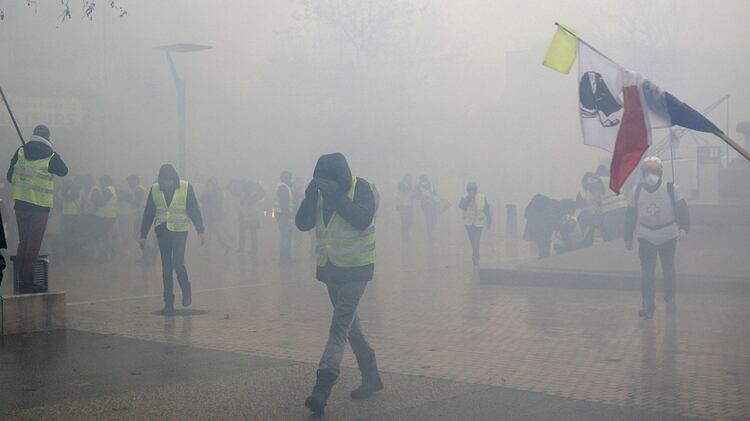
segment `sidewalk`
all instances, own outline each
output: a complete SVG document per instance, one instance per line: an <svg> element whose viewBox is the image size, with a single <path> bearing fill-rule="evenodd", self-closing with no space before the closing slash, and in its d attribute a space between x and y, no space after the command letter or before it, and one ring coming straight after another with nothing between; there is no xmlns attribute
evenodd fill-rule
<svg viewBox="0 0 750 421"><path fill-rule="evenodd" d="M0 373L0 419L234 419L303 420L311 417L302 404L313 381L315 366L292 361L253 356L69 330L65 332L35 334L9 338L0 352L3 369ZM603 419L680 420L688 418L644 410L559 398L538 393L516 391L511 389L389 373L384 373L385 391L366 401L353 401L346 395L357 385L359 373L352 369L345 369L330 401L325 419L450 420L460 419L481 420L511 419L536 420L599 420Z"/></svg>

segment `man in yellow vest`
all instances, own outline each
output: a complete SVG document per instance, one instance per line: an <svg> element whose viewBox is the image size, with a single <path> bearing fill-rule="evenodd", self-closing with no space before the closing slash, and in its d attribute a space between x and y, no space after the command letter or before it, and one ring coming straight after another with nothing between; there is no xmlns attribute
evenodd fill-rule
<svg viewBox="0 0 750 421"><path fill-rule="evenodd" d="M310 396L306 399L305 404L315 415L322 416L333 386L340 375L340 364L348 340L357 360L362 376L361 386L351 392L352 399L365 399L383 388L374 353L361 328L357 312L357 307L368 283L373 278L375 258L375 234L374 217L376 205L372 189L366 180L352 175L345 157L339 153L320 156L314 171L313 179L306 189L305 196L296 215L296 226L302 231L316 230L317 279L325 283L334 309L327 344L319 364L316 383Z"/></svg>
<svg viewBox="0 0 750 421"><path fill-rule="evenodd" d="M492 220L490 207L484 194L478 192L478 187L476 182L468 182L466 188L467 194L460 200L459 207L464 212L463 217L464 223L472 249L472 261L475 266L479 266L480 258L480 247L482 230L486 227L490 228Z"/></svg>
<svg viewBox="0 0 750 421"><path fill-rule="evenodd" d="M7 175L7 180L12 183L12 195L15 202L14 206L18 228L19 240L15 264L19 283L19 293L39 292L43 290L34 286L34 268L44 236L50 210L53 206L54 196L54 185L53 174L62 177L68 174L68 169L60 156L52 148L49 128L44 125L37 125L30 140L14 154Z"/></svg>
<svg viewBox="0 0 750 421"><path fill-rule="evenodd" d="M182 292L182 306L189 306L192 302L191 288L184 260L189 224L191 220L197 231L200 244L204 245L204 227L200 210L192 185L181 179L172 165L164 164L160 169L157 182L152 186L150 194L147 199L142 220L140 244L141 249L145 248L147 235L153 223L161 255L164 292L163 296L165 305L162 314L169 315L174 314L173 272L177 274L177 279Z"/></svg>
<svg viewBox="0 0 750 421"><path fill-rule="evenodd" d="M292 225L292 219L295 211L294 206L294 199L292 185L292 173L288 171L283 171L280 175L280 182L277 187L276 191L277 199L276 214L275 216L278 224L280 237L280 263L285 264L291 263L292 259L291 253Z"/></svg>
<svg viewBox="0 0 750 421"><path fill-rule="evenodd" d="M114 230L118 211L118 194L113 184L113 180L110 176L106 175L99 178L100 187L93 196L92 200L95 206L94 215L95 227L95 249L97 253L98 260L108 262L114 258L115 252L114 248L116 231Z"/></svg>

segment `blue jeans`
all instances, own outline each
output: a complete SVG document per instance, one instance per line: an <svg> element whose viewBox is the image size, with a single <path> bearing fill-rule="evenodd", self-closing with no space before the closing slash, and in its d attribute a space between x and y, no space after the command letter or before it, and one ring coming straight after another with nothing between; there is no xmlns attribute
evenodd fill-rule
<svg viewBox="0 0 750 421"><path fill-rule="evenodd" d="M657 255L660 259L664 278L664 299L668 302L673 301L675 296L675 257L677 238L665 243L657 246L643 239L639 239L639 254L642 270L642 302L643 308L653 310L655 307L655 292L654 283Z"/></svg>
<svg viewBox="0 0 750 421"><path fill-rule="evenodd" d="M329 332L329 337L319 365L320 370L331 370L338 375L340 371L340 365L346 345L348 341L358 361L367 361L375 354L362 331L357 313L357 308L359 301L367 286L367 281L344 281L342 282L327 282L328 293L334 309Z"/></svg>

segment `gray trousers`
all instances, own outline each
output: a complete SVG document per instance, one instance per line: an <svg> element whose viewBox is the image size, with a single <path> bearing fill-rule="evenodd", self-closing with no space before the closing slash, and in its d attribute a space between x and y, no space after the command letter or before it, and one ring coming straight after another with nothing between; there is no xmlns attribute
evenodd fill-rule
<svg viewBox="0 0 750 421"><path fill-rule="evenodd" d="M327 282L328 293L334 309L327 343L319 365L319 369L333 371L338 375L340 371L340 364L348 341L358 361L367 361L375 354L362 331L357 313L357 308L359 301L365 290L368 281L344 281L342 282Z"/></svg>

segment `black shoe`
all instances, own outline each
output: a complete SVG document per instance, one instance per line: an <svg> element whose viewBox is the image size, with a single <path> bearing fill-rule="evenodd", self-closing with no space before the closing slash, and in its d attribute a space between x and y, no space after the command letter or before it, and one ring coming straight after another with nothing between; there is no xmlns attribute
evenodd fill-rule
<svg viewBox="0 0 750 421"><path fill-rule="evenodd" d="M639 310L638 314L640 318L645 320L649 320L653 318L654 310L653 308L645 308L640 310Z"/></svg>
<svg viewBox="0 0 750 421"><path fill-rule="evenodd" d="M305 401L304 405L311 410L312 414L319 417L324 415L326 405L332 389L338 377L336 373L331 370L317 370L317 381L310 396Z"/></svg>
<svg viewBox="0 0 750 421"><path fill-rule="evenodd" d="M350 393L351 398L356 400L367 399L371 397L375 393L384 389L384 386L380 377L374 353L371 357L363 361L358 360L358 364L362 375L361 385Z"/></svg>
<svg viewBox="0 0 750 421"><path fill-rule="evenodd" d="M192 289L188 288L182 291L182 305L183 307L187 307L191 305L192 301L192 297L191 290Z"/></svg>
<svg viewBox="0 0 750 421"><path fill-rule="evenodd" d="M164 315L168 316L173 315L175 314L175 310L173 306L166 306L161 310L161 314Z"/></svg>

